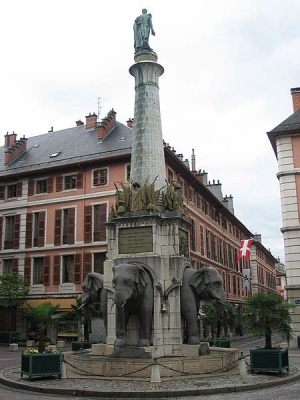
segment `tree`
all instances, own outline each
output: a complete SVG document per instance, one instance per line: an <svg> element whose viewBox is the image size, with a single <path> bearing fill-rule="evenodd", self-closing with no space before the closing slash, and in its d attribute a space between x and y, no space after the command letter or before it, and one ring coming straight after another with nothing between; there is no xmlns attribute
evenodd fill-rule
<svg viewBox="0 0 300 400"><path fill-rule="evenodd" d="M272 293L268 294L264 293L257 293L248 298L245 304L245 313L244 315L246 327L253 333L257 335L265 335L265 349L272 349L272 330L277 329L288 342L292 338L291 317L290 311L291 305L284 301L281 296L276 293Z"/></svg>
<svg viewBox="0 0 300 400"><path fill-rule="evenodd" d="M25 285L24 277L16 273L6 273L0 276L0 307L4 307L9 309L9 332L11 329L11 310L19 306L24 303L28 290Z"/></svg>
<svg viewBox="0 0 300 400"><path fill-rule="evenodd" d="M45 352L45 345L47 329L49 326L55 324L56 320L52 318L57 311L60 305L54 305L48 301L47 303L43 303L33 307L28 304L27 305L28 308L24 310L24 315L31 320L35 329L37 329L37 333L38 349L40 353Z"/></svg>

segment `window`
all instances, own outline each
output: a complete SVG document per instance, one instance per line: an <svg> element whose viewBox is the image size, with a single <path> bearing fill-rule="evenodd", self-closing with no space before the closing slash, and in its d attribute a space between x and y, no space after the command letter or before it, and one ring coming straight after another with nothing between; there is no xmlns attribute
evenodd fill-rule
<svg viewBox="0 0 300 400"><path fill-rule="evenodd" d="M48 193L47 192L47 179L43 179L36 181L36 194Z"/></svg>
<svg viewBox="0 0 300 400"><path fill-rule="evenodd" d="M17 197L17 184L12 184L7 186L7 198L13 198Z"/></svg>
<svg viewBox="0 0 300 400"><path fill-rule="evenodd" d="M64 190L76 189L77 185L77 175L66 175L68 176L64 176Z"/></svg>
<svg viewBox="0 0 300 400"><path fill-rule="evenodd" d="M97 169L93 171L93 185L95 186L99 186L106 185L108 182L108 172L107 168L102 168L104 169Z"/></svg>
<svg viewBox="0 0 300 400"><path fill-rule="evenodd" d="M62 283L74 283L75 279L75 262L74 255L66 255L62 257Z"/></svg>
<svg viewBox="0 0 300 400"><path fill-rule="evenodd" d="M106 204L105 204L94 205L93 231L93 241L105 241L106 239L106 225L105 227L106 219L106 211L107 207Z"/></svg>
<svg viewBox="0 0 300 400"><path fill-rule="evenodd" d="M104 273L104 262L106 259L106 253L94 253L94 272L102 274Z"/></svg>
<svg viewBox="0 0 300 400"><path fill-rule="evenodd" d="M13 259L4 259L3 262L3 274L10 273L14 272L13 271Z"/></svg>
<svg viewBox="0 0 300 400"><path fill-rule="evenodd" d="M33 282L32 280L33 285L38 284L43 284L43 280L44 264L44 258L42 257L36 257L34 258L33 259Z"/></svg>
<svg viewBox="0 0 300 400"><path fill-rule="evenodd" d="M9 216L5 218L5 238L4 247L5 249L9 249L13 248L14 235L15 217L16 216Z"/></svg>

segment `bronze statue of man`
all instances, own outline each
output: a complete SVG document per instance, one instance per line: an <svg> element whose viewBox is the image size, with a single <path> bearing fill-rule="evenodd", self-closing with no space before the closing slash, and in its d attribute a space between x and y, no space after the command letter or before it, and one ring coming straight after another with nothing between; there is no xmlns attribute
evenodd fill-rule
<svg viewBox="0 0 300 400"><path fill-rule="evenodd" d="M142 14L135 19L134 25L133 30L134 28L134 43L135 53L136 53L142 50L152 50L149 46L149 37L150 33L155 36L155 34L152 23L152 16L150 13L148 14L146 9L142 9Z"/></svg>

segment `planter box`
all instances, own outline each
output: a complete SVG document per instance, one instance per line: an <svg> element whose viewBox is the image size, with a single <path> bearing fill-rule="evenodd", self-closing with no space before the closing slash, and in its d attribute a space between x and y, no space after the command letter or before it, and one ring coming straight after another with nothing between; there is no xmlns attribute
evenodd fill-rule
<svg viewBox="0 0 300 400"><path fill-rule="evenodd" d="M276 372L281 373L285 370L289 371L288 349L250 349L250 365L252 373L259 372Z"/></svg>
<svg viewBox="0 0 300 400"><path fill-rule="evenodd" d="M61 379L62 369L62 354L60 353L50 354L52 353L44 353L42 354L23 354L21 361L21 377L23 377L23 374L28 375L29 379L36 377L43 377L56 376Z"/></svg>
<svg viewBox="0 0 300 400"><path fill-rule="evenodd" d="M87 349L91 348L92 346L91 342L87 341L79 341L75 342L72 342L72 351L76 351L80 350Z"/></svg>

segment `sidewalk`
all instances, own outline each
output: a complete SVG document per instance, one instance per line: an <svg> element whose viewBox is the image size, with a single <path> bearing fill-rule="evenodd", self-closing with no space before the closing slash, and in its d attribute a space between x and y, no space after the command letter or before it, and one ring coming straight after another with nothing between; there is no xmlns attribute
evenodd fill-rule
<svg viewBox="0 0 300 400"><path fill-rule="evenodd" d="M141 398L139 397L147 398L178 397L182 396L236 392L254 390L281 385L295 380L300 379L300 350L294 350L290 351L290 374L285 373L281 376L276 375L248 374L243 378L237 373L229 372L221 374L212 374L180 378L171 378L160 383L153 383L145 381L124 378L117 380L97 377L85 379L39 379L30 381L26 378L20 378L20 366L21 350L17 353L10 353L7 348L0 348L0 368L6 368L0 375L0 382L8 386L43 393L78 396L90 396L112 398ZM5 360L10 360L8 365L4 366ZM14 367L12 367L14 361Z"/></svg>

